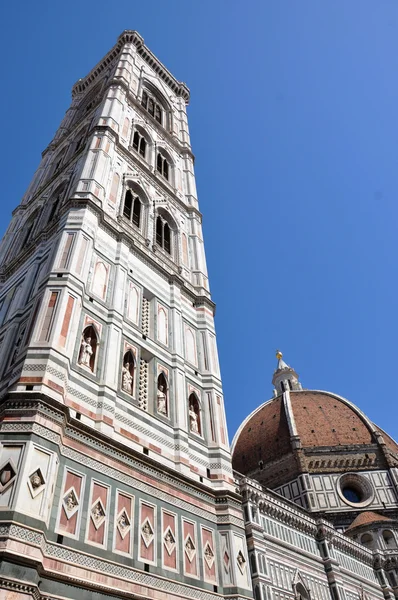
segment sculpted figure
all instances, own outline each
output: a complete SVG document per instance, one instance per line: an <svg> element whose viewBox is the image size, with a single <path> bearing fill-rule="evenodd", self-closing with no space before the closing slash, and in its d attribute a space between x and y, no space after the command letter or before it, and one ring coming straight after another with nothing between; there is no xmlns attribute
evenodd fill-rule
<svg viewBox="0 0 398 600"><path fill-rule="evenodd" d="M91 345L91 337L85 337L87 338L83 338L80 350L79 364L86 366L91 369L90 362L91 357L93 354L93 349Z"/></svg>
<svg viewBox="0 0 398 600"><path fill-rule="evenodd" d="M174 539L172 533L169 531L168 531L165 537L165 541L171 544L175 543L174 542Z"/></svg>
<svg viewBox="0 0 398 600"><path fill-rule="evenodd" d="M125 362L122 368L122 389L131 395L132 391L132 386L133 378L130 372L130 364L129 362Z"/></svg>
<svg viewBox="0 0 398 600"><path fill-rule="evenodd" d="M167 414L167 410L166 401L167 400L166 395L164 392L164 387L163 385L159 385L157 395L157 411L162 414L166 415Z"/></svg>
<svg viewBox="0 0 398 600"><path fill-rule="evenodd" d="M68 510L70 510L70 511L74 509L76 504L75 501L75 500L73 495L71 491L67 498L65 503Z"/></svg>
<svg viewBox="0 0 398 600"><path fill-rule="evenodd" d="M194 409L193 405L190 405L189 408L190 429L190 430L195 433L199 433L198 422L198 416L194 410Z"/></svg>
<svg viewBox="0 0 398 600"><path fill-rule="evenodd" d="M33 489L37 489L38 488L42 485L42 481L40 477L37 473L34 473L31 477L30 481L33 488Z"/></svg>
<svg viewBox="0 0 398 600"><path fill-rule="evenodd" d="M120 529L125 529L128 525L128 523L125 514L122 514L120 517L119 522L119 526L122 528Z"/></svg>

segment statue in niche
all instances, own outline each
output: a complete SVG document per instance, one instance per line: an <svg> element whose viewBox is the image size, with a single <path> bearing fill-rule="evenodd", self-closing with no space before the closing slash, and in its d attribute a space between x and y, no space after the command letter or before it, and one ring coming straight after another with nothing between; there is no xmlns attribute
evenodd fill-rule
<svg viewBox="0 0 398 600"><path fill-rule="evenodd" d="M157 400L157 411L163 415L167 415L167 397L164 391L164 386L160 384L158 385Z"/></svg>
<svg viewBox="0 0 398 600"><path fill-rule="evenodd" d="M132 394L132 388L133 378L130 371L131 367L130 363L129 362L125 362L122 368L122 389L127 392L127 393Z"/></svg>
<svg viewBox="0 0 398 600"><path fill-rule="evenodd" d="M198 416L194 409L194 408L193 404L190 404L189 407L190 431L194 433L199 433L198 420Z"/></svg>
<svg viewBox="0 0 398 600"><path fill-rule="evenodd" d="M89 336L87 337L83 337L80 350L79 363L80 364L87 367L91 369L90 361L93 354L93 349L91 343L91 337Z"/></svg>

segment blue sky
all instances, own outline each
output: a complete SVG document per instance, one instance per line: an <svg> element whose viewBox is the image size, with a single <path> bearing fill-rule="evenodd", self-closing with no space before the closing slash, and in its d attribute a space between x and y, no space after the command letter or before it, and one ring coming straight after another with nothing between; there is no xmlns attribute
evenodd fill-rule
<svg viewBox="0 0 398 600"><path fill-rule="evenodd" d="M271 396L276 347L283 349L285 360L297 369L304 387L334 391L356 403L373 420L398 439L396 388L398 322L396 315L397 201L398 167L398 3L394 0L288 0L216 0L153 2L87 0L64 3L21 1L2 8L3 89L0 100L2 120L0 229L2 234L38 163L40 154L52 137L70 101L71 86L107 52L123 29L137 29L160 60L192 89L189 117L212 293L217 306L216 322L230 437L248 413Z"/></svg>

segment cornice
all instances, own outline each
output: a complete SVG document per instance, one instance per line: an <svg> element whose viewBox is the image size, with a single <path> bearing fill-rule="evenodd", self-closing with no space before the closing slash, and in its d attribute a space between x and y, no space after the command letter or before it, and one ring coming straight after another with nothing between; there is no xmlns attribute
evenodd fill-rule
<svg viewBox="0 0 398 600"><path fill-rule="evenodd" d="M0 540L15 539L23 548L21 555L17 555L12 552L5 553L3 548L1 552L1 557L20 562L22 555L24 564L30 565L38 571L41 577L49 577L54 580L65 581L72 585L77 585L84 590L90 589L115 596L133 598L140 600L144 600L148 595L132 593L123 589L123 583L138 586L144 591L149 587L152 595L155 590L155 596L170 594L192 600L212 600L221 598L219 594L184 582L160 575L143 571L117 560L113 561L94 554L95 550L90 553L80 551L70 546L50 542L44 532L39 530L10 521L0 521ZM76 570L61 571L54 568L58 561L72 565L87 572L95 573L95 577L80 577L75 574ZM43 600L53 599L52 594L44 593L39 597ZM31 547L35 548L35 559L31 555ZM48 567L44 567L45 559L51 559L46 561ZM29 585L33 592L35 586ZM110 581L114 582L111 588ZM115 581L120 582L116 586Z"/></svg>
<svg viewBox="0 0 398 600"><path fill-rule="evenodd" d="M23 596L27 595L31 596L33 600L39 600L43 598L37 585L30 582L26 582L19 580L12 580L8 578L2 576L0 579L0 589L6 589L10 591L11 598L15 594Z"/></svg>
<svg viewBox="0 0 398 600"><path fill-rule="evenodd" d="M246 501L249 501L257 505L261 513L266 514L279 521L290 525L304 532L315 536L317 529L316 521L310 517L304 510L291 503L272 491L263 489L260 485L256 484L247 478L242 478L239 482L240 490Z"/></svg>
<svg viewBox="0 0 398 600"><path fill-rule="evenodd" d="M138 53L145 61L170 88L178 97L182 97L188 105L190 93L186 84L177 80L149 49L144 43L144 40L138 32L133 30L125 30L119 37L116 44L113 47L97 65L91 70L87 76L77 81L72 89L72 98L78 94L83 92L112 61L115 58L120 54L124 45L131 42L137 49Z"/></svg>
<svg viewBox="0 0 398 600"><path fill-rule="evenodd" d="M211 505L222 503L237 507L241 505L241 499L239 494L228 489L220 490L214 490L165 465L161 464L156 460L135 450L82 422L71 418L69 408L41 392L31 392L11 391L0 402L0 423L5 422L3 417L7 416L6 423L13 423L13 416L18 422L23 412L25 425L29 424L29 416L34 424L34 414L41 413L46 418L60 426L65 437L85 443L92 442L91 446L102 452L109 447L113 459L124 465L132 466L146 474L150 471L160 481L166 481L170 484L190 491L194 497L199 498Z"/></svg>
<svg viewBox="0 0 398 600"><path fill-rule="evenodd" d="M145 261L160 274L166 280L177 284L196 305L206 305L215 315L215 304L209 297L196 294L194 287L181 277L178 265L170 262L167 269L163 266L157 258L156 254L149 251L146 246L137 242L132 233L128 232L116 222L110 219L98 205L95 201L90 198L73 197L62 206L58 219L40 233L28 247L14 259L10 262L5 264L0 271L0 284L4 283L14 272L18 270L39 247L42 243L48 241L58 228L59 222L63 215L69 211L71 207L76 208L86 207L94 213L99 219L100 226L110 234L115 239L119 241L126 241L131 251Z"/></svg>
<svg viewBox="0 0 398 600"><path fill-rule="evenodd" d="M358 559L371 566L373 560L373 556L372 552L360 544L340 533L335 529L331 523L323 519L312 519L304 509L300 509L297 505L292 506L289 501L269 490L265 490L258 484L246 478L243 478L239 481L242 494L245 500L255 503L262 514L265 514L278 521L314 537L319 540L326 539L336 548Z"/></svg>

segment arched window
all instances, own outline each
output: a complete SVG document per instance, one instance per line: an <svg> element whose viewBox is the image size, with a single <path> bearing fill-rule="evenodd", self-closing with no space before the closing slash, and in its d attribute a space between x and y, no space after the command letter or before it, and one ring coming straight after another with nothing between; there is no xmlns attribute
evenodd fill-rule
<svg viewBox="0 0 398 600"><path fill-rule="evenodd" d="M49 207L47 214L46 221L45 225L47 226L53 222L63 202L65 195L67 184L68 183L64 182L53 191L51 195L51 198L48 203Z"/></svg>
<svg viewBox="0 0 398 600"><path fill-rule="evenodd" d="M167 180L169 180L169 164L165 156L163 155L159 152L157 155L157 171Z"/></svg>
<svg viewBox="0 0 398 600"><path fill-rule="evenodd" d="M75 153L77 153L81 148L82 150L84 140L85 138L85 133L79 137L76 143L75 148Z"/></svg>
<svg viewBox="0 0 398 600"><path fill-rule="evenodd" d="M362 544L369 548L372 547L373 543L373 538L371 534L367 533L366 533L362 535L360 540Z"/></svg>
<svg viewBox="0 0 398 600"><path fill-rule="evenodd" d="M155 95L150 93L149 90L144 90L142 96L141 104L145 110L161 124L163 124L163 108L155 96Z"/></svg>
<svg viewBox="0 0 398 600"><path fill-rule="evenodd" d="M200 411L199 401L195 393L191 393L189 397L189 428L191 432L201 435L202 434L201 430L201 426Z"/></svg>
<svg viewBox="0 0 398 600"><path fill-rule="evenodd" d="M195 365L197 364L196 346L194 333L191 328L187 327L185 330L185 353L187 361Z"/></svg>
<svg viewBox="0 0 398 600"><path fill-rule="evenodd" d="M61 203L61 198L62 200L61 194L59 194L53 199L52 203L48 217L47 224L48 224L52 223L55 217L59 207Z"/></svg>
<svg viewBox="0 0 398 600"><path fill-rule="evenodd" d="M309 600L310 596L308 591L301 582L298 582L295 587L296 594L295 595L297 599L298 600Z"/></svg>
<svg viewBox="0 0 398 600"><path fill-rule="evenodd" d="M188 246L188 242L186 234L183 233L182 236L182 260L185 265L189 266L189 261Z"/></svg>
<svg viewBox="0 0 398 600"><path fill-rule="evenodd" d="M123 138L127 138L130 127L130 121L128 117L127 116L124 120L124 123L122 131L122 136Z"/></svg>
<svg viewBox="0 0 398 600"><path fill-rule="evenodd" d="M146 155L147 142L143 135L142 135L136 130L133 137L133 149L135 150L145 159Z"/></svg>
<svg viewBox="0 0 398 600"><path fill-rule="evenodd" d="M103 299L105 299L107 290L108 276L109 267L106 266L103 261L98 261L95 267L93 279L92 288L93 292L98 296Z"/></svg>
<svg viewBox="0 0 398 600"><path fill-rule="evenodd" d="M84 329L81 342L78 361L79 365L85 367L94 373L95 366L97 349L98 345L98 337L95 329L93 325L89 325Z"/></svg>
<svg viewBox="0 0 398 600"><path fill-rule="evenodd" d="M28 221L24 224L19 242L18 241L19 246L19 250L23 250L26 245L28 245L32 238L32 237L39 213L39 209L36 209L33 214L29 217Z"/></svg>
<svg viewBox="0 0 398 600"><path fill-rule="evenodd" d="M389 548L396 548L396 544L395 539L393 533L389 530L384 530L382 533L383 539L385 543L385 545Z"/></svg>
<svg viewBox="0 0 398 600"><path fill-rule="evenodd" d="M130 350L128 350L123 357L123 361L121 377L121 384L122 390L130 395L134 395L134 380L135 360L134 353Z"/></svg>
<svg viewBox="0 0 398 600"><path fill-rule="evenodd" d="M160 342L166 345L168 344L168 319L166 311L163 307L158 307L157 326L157 337Z"/></svg>
<svg viewBox="0 0 398 600"><path fill-rule="evenodd" d="M171 242L172 238L172 234L170 226L167 222L162 216L158 215L156 222L156 243L168 253L171 254L172 252L172 244Z"/></svg>
<svg viewBox="0 0 398 600"><path fill-rule="evenodd" d="M163 372L161 372L158 377L157 382L157 412L166 416L168 415L168 389L167 380Z"/></svg>
<svg viewBox="0 0 398 600"><path fill-rule="evenodd" d="M126 192L123 210L123 215L128 219L139 229L141 225L141 214L142 204L138 196L139 195L133 195L133 193L129 188Z"/></svg>
<svg viewBox="0 0 398 600"><path fill-rule="evenodd" d="M119 186L120 178L119 174L115 172L113 175L111 187L110 192L110 201L114 203L116 203Z"/></svg>

